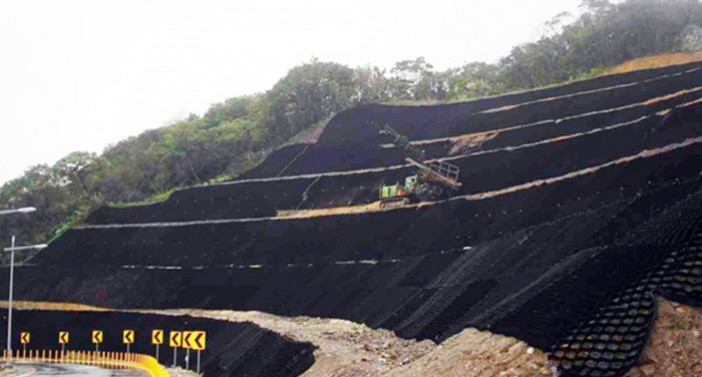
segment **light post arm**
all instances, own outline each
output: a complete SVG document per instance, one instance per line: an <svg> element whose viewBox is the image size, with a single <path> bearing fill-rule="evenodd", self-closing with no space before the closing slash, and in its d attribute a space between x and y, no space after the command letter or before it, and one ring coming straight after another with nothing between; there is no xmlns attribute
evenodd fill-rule
<svg viewBox="0 0 702 377"><path fill-rule="evenodd" d="M18 213L28 213L35 212L37 208L31 207L24 207L22 208L14 209L0 210L0 215L6 215Z"/></svg>

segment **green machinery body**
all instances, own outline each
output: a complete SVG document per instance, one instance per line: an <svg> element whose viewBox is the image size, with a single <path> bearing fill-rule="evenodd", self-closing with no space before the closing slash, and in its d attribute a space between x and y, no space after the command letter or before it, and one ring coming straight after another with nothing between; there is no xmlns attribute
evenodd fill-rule
<svg viewBox="0 0 702 377"><path fill-rule="evenodd" d="M406 198L413 193L419 183L419 175L413 175L405 178L404 186L398 183L393 185L384 185L380 187L379 192L379 197L381 201L390 200L400 198Z"/></svg>

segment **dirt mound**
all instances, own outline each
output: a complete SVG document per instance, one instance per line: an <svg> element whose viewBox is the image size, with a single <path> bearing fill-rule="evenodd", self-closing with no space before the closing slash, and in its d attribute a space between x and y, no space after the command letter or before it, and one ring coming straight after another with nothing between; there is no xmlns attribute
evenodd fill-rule
<svg viewBox="0 0 702 377"><path fill-rule="evenodd" d="M382 375L382 377L422 377L426 376L457 377L522 377L553 376L557 375L555 368L550 365L545 354L516 339L472 329L467 329L448 339L429 353L416 360Z"/></svg>

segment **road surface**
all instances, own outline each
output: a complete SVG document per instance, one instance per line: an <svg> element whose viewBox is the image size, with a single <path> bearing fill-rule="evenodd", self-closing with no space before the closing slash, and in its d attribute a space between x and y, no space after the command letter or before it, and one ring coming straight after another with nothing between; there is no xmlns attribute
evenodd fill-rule
<svg viewBox="0 0 702 377"><path fill-rule="evenodd" d="M0 375L0 377L32 377L55 376L65 376L84 377L88 376L99 377L147 377L147 374L139 370L113 370L92 366L69 364L28 363L14 363L12 370L3 371Z"/></svg>

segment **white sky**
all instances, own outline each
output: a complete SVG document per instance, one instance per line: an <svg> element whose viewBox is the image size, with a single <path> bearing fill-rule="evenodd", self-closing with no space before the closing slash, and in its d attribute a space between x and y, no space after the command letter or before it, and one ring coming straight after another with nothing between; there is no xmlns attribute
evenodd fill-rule
<svg viewBox="0 0 702 377"><path fill-rule="evenodd" d="M512 46L535 39L544 32L543 24L561 11L575 11L582 0L445 0L417 1L349 0L341 2L332 0L164 1L57 1L7 0L0 3L0 184L17 177L31 165L54 162L74 150L100 152L108 145L151 128L156 128L191 112L201 114L212 104L230 97L267 90L292 67L315 57L352 66L371 64L389 69L396 61L423 56L438 69L458 66L470 61L493 61L509 53Z"/></svg>

